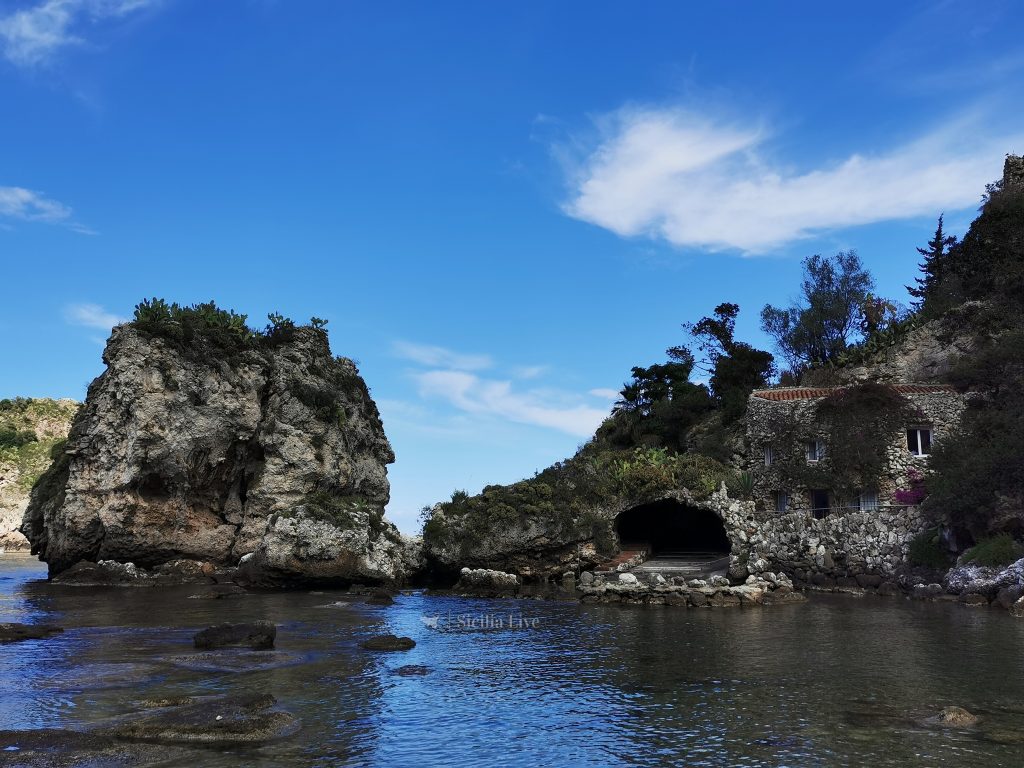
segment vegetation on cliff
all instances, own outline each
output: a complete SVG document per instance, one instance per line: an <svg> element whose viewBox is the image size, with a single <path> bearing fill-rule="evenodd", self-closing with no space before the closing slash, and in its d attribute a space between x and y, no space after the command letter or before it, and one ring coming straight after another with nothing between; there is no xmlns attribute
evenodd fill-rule
<svg viewBox="0 0 1024 768"><path fill-rule="evenodd" d="M0 399L0 470L4 475L13 479L13 483L23 494L27 493L49 465L52 455L65 439L71 422L80 405L76 401L30 398Z"/></svg>
<svg viewBox="0 0 1024 768"><path fill-rule="evenodd" d="M923 498L937 526L953 526L978 538L996 530L1024 533L1024 365L1024 162L1011 156L1003 181L989 186L979 216L961 242L945 234L941 215L934 235L921 253L921 275L910 290L912 309L874 294L874 281L854 252L806 258L799 299L788 307L764 306L761 323L790 367L777 377L773 356L733 337L739 305L722 302L711 316L684 325L692 344L669 348L666 362L634 367L610 416L575 456L517 484L487 487L476 497L457 491L450 500L424 511L426 550L461 540L467 549L509 527L544 528L554 541L592 539L606 545L608 533L591 511L625 498L645 497L683 486L699 496L724 481L740 496L750 480L734 468L743 449L742 424L749 393L772 382L818 386L851 383L845 372L858 365L867 369L867 382L848 387L822 402L822 420L831 447L828 460L808 469L806 462L793 469L795 484L831 488L840 495L871 485L884 469L889 436L914 417L906 400L889 387L870 381L872 367L882 354L896 354L915 332L939 333L947 342L968 337L976 353L964 356L942 380L977 393L959 431L936 444L929 472L912 491L915 503ZM930 566L946 561L935 529L914 542L912 556Z"/></svg>

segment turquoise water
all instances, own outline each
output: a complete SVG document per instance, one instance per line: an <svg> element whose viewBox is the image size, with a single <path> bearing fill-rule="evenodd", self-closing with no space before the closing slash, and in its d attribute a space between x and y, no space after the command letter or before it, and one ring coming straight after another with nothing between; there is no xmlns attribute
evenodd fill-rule
<svg viewBox="0 0 1024 768"><path fill-rule="evenodd" d="M265 690L303 722L297 734L255 749L197 751L188 759L163 760L159 765L431 766L435 765L938 766L1024 766L1024 622L999 611L871 597L814 596L807 604L759 609L694 610L631 606L585 606L572 602L455 599L415 594L400 595L395 606L378 607L343 601L343 593L260 593L227 600L188 599L203 588L78 588L47 585L44 568L26 556L0 556L0 621L47 622L68 628L54 639L0 646L0 728L86 728L132 711L140 698ZM277 648L262 669L233 668L233 654L196 664L190 636L211 623L267 618L279 624ZM914 721L955 703L983 716L975 730L935 730ZM384 632L412 636L418 646L407 653L376 654L360 649L362 639ZM407 676L397 671L406 664L428 667L428 674Z"/></svg>

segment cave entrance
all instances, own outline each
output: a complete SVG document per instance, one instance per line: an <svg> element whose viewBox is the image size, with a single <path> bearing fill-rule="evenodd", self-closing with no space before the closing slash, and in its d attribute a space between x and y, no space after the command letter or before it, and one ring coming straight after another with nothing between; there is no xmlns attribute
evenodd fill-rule
<svg viewBox="0 0 1024 768"><path fill-rule="evenodd" d="M711 511L686 505L673 499L665 499L632 508L621 513L615 518L615 527L621 550L647 551L649 557L698 557L712 559L728 555L731 547L724 525L718 516Z"/></svg>

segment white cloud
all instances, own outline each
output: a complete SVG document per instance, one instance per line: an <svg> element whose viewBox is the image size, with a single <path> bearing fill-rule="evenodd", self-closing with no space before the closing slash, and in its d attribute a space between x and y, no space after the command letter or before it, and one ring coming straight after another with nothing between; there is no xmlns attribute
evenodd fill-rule
<svg viewBox="0 0 1024 768"><path fill-rule="evenodd" d="M460 410L474 414L495 416L517 422L551 428L576 436L589 437L607 415L607 410L571 402L571 397L553 397L548 393L535 391L515 392L510 381L487 379L466 371L452 370L433 370L414 375L422 397L444 399Z"/></svg>
<svg viewBox="0 0 1024 768"><path fill-rule="evenodd" d="M602 139L570 173L571 198L563 207L567 214L626 236L658 237L678 246L760 253L830 229L926 215L977 205L986 183L998 177L1004 154L1024 146L1024 133L998 137L986 132L982 115L963 116L916 140L884 153L867 155L853 154L844 160L801 171L786 168L766 156L767 133L762 127L729 125L680 109L629 107L601 120Z"/></svg>
<svg viewBox="0 0 1024 768"><path fill-rule="evenodd" d="M618 400L621 392L608 388L596 388L589 390L588 394L601 399L613 401Z"/></svg>
<svg viewBox="0 0 1024 768"><path fill-rule="evenodd" d="M36 222L63 225L81 234L96 235L95 231L71 219L73 212L71 208L57 201L47 198L44 194L20 187L0 186L0 218L8 218L31 222ZM12 228L0 221L0 229L8 230Z"/></svg>
<svg viewBox="0 0 1024 768"><path fill-rule="evenodd" d="M490 356L479 354L464 354L455 352L439 346L425 345L402 341L395 341L393 345L393 351L399 357L427 366L469 371L486 369L493 365L493 361Z"/></svg>
<svg viewBox="0 0 1024 768"><path fill-rule="evenodd" d="M81 303L65 306L64 313L66 321L72 324L109 331L114 326L127 321L126 320L106 310L102 306L91 303Z"/></svg>
<svg viewBox="0 0 1024 768"><path fill-rule="evenodd" d="M45 0L36 4L13 12L0 18L0 45L6 58L16 66L31 67L45 63L62 49L71 46L83 44L84 40L78 33L88 24L95 24L103 20L119 18L154 4L159 0Z"/></svg>
<svg viewBox="0 0 1024 768"><path fill-rule="evenodd" d="M536 365L534 366L521 366L513 368L512 372L515 377L519 379L534 379L538 378L548 371L548 366L542 365Z"/></svg>
<svg viewBox="0 0 1024 768"><path fill-rule="evenodd" d="M38 221L52 223L59 223L66 222L73 213L70 208L56 201L48 199L40 193L20 187L0 187L0 216L15 218L30 221Z"/></svg>

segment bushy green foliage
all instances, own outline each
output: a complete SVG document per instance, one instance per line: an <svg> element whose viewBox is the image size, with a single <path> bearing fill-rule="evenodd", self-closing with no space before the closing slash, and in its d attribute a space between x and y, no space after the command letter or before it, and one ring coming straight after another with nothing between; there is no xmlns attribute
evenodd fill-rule
<svg viewBox="0 0 1024 768"><path fill-rule="evenodd" d="M937 569L947 569L952 561L950 553L942 546L939 531L936 527L922 532L913 538L910 543L908 553L908 560L911 565Z"/></svg>
<svg viewBox="0 0 1024 768"><path fill-rule="evenodd" d="M201 354L208 354L204 347L211 347L215 353L233 356L242 351L263 346L274 346L291 341L298 326L290 319L279 313L268 313L268 323L261 331L247 326L248 316L218 307L214 301L183 306L155 297L141 302L135 307L132 325L144 333L165 339L185 350L195 350ZM313 318L309 326L325 334L327 321L321 318Z"/></svg>
<svg viewBox="0 0 1024 768"><path fill-rule="evenodd" d="M0 450L7 448L19 448L29 443L38 441L38 437L33 430L20 430L6 426L0 425Z"/></svg>
<svg viewBox="0 0 1024 768"><path fill-rule="evenodd" d="M1007 533L1003 533L980 540L963 554L962 562L992 567L1006 566L1024 557L1024 547Z"/></svg>
<svg viewBox="0 0 1024 768"><path fill-rule="evenodd" d="M932 472L927 481L929 495L925 502L925 509L955 526L966 528L976 537L988 534L991 521L1001 518L1001 509L1020 509L1024 501L1024 449L1021 445L1021 436L1024 432L1024 379L1009 374L996 388L972 403L963 416L958 430L934 445L930 463ZM976 372L983 375L993 362L991 357L1005 357L1005 368L1019 368L1022 358L1016 356L1024 353L1024 334L1017 333L1017 340L1004 346L993 347L964 364L978 363Z"/></svg>
<svg viewBox="0 0 1024 768"><path fill-rule="evenodd" d="M989 185L987 197L979 216L973 223L962 241L952 246L944 259L942 272L934 282L934 289L926 296L922 310L928 317L937 317L966 302L981 301L990 304L993 311L1000 313L1007 307L1020 308L1024 302L1024 188L1015 185L1004 190L1001 182Z"/></svg>
<svg viewBox="0 0 1024 768"><path fill-rule="evenodd" d="M755 479L753 474L747 471L743 471L736 474L734 478L728 482L728 489L731 495L737 497L745 499L750 499L753 494L755 486Z"/></svg>
<svg viewBox="0 0 1024 768"><path fill-rule="evenodd" d="M893 436L916 417L916 412L906 398L890 387L872 382L863 383L840 389L822 400L817 407L817 420L825 429L827 465L818 469L826 468L830 475L827 484L818 486L831 488L840 495L854 495L861 488L876 486L888 464L888 450Z"/></svg>
<svg viewBox="0 0 1024 768"><path fill-rule="evenodd" d="M696 361L688 350L669 350L675 357L666 363L632 369L633 380L624 385L612 414L598 429L596 439L601 443L620 448L639 446L664 447L677 451L683 448L687 431L700 418L715 407L707 387L689 381Z"/></svg>
<svg viewBox="0 0 1024 768"><path fill-rule="evenodd" d="M357 495L347 495L334 493L326 490L317 490L307 495L303 501L302 506L309 517L328 523L340 529L348 529L356 525L356 515L370 514L372 519L375 508L364 497ZM298 512L298 506L294 509L280 514L281 516L292 517Z"/></svg>
<svg viewBox="0 0 1024 768"><path fill-rule="evenodd" d="M764 429L771 435L775 450L772 470L777 476L781 487L830 488L840 497L854 497L861 489L876 487L888 464L888 452L893 436L918 417L908 400L890 387L878 383L867 382L839 389L817 403L814 424L806 425L791 412L779 411L769 415ZM822 460L813 463L806 460L805 445L812 440L823 440L826 454Z"/></svg>

